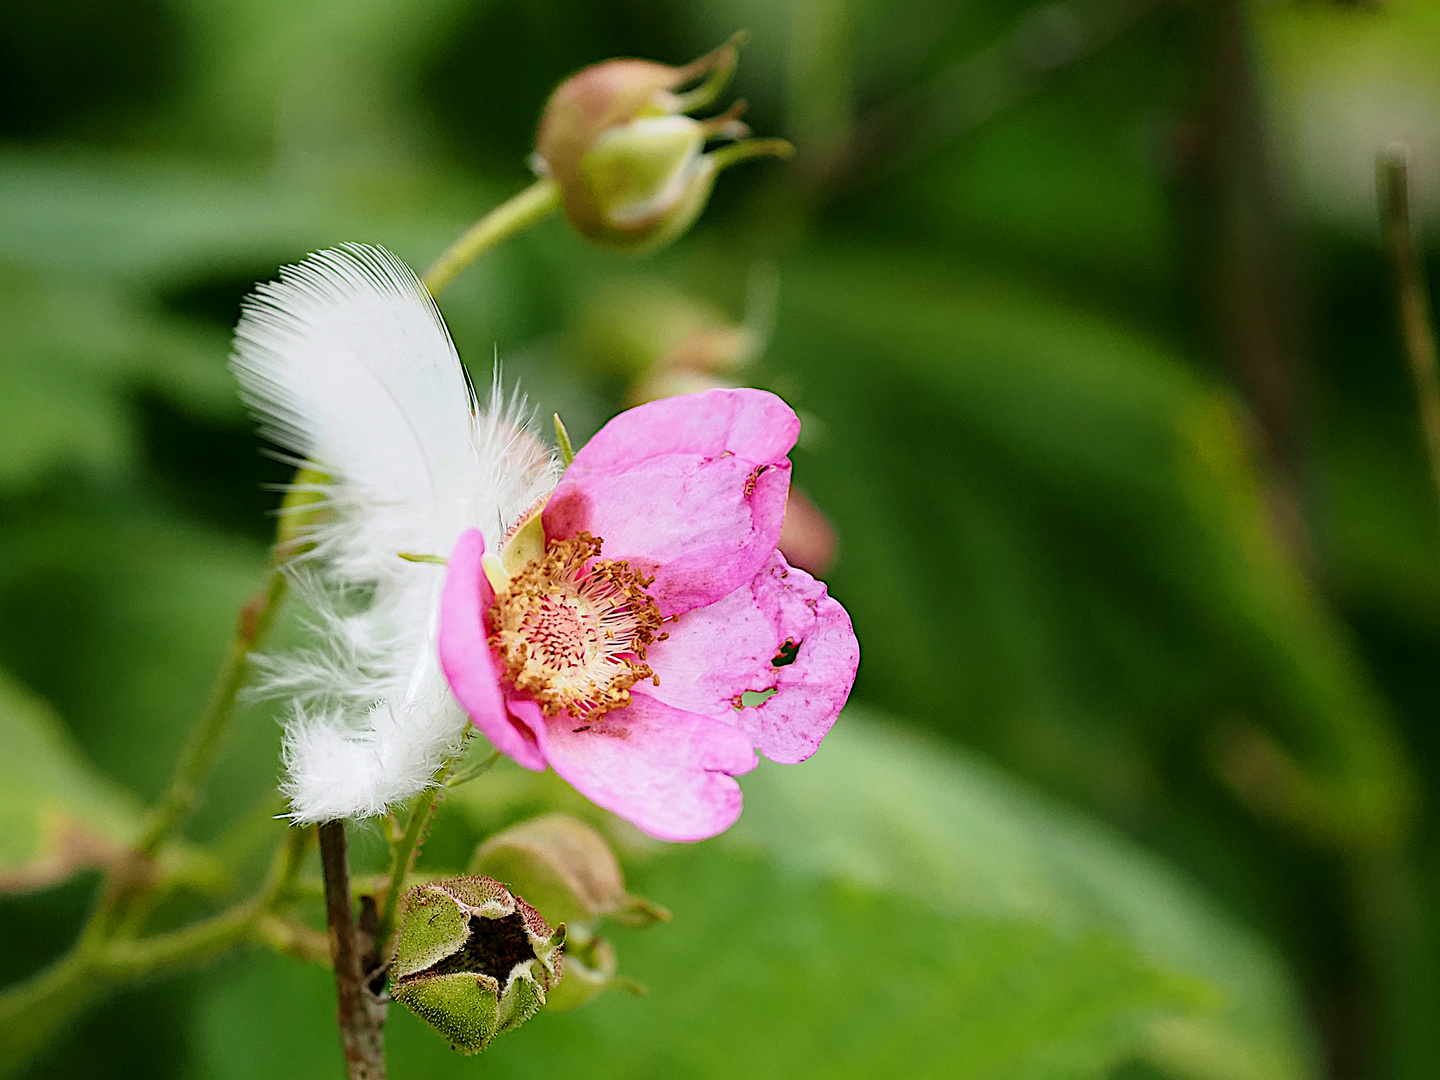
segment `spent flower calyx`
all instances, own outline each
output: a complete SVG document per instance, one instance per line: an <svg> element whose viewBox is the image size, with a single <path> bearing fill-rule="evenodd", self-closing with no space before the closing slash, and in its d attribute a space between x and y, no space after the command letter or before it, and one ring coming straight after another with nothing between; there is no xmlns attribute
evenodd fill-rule
<svg viewBox="0 0 1440 1080"><path fill-rule="evenodd" d="M471 875L415 886L401 898L398 934L390 968L391 995L465 1053L477 1053L496 1037L527 1021L546 1001L547 993L562 980L565 927L552 928L536 910L492 878Z"/></svg>

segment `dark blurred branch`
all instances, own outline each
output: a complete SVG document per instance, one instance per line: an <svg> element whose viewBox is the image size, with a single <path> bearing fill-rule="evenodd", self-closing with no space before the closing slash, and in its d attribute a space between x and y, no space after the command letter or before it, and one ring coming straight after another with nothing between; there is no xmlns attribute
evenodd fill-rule
<svg viewBox="0 0 1440 1080"><path fill-rule="evenodd" d="M856 118L849 139L837 147L801 147L806 176L817 186L842 190L875 186L882 183L1037 92L1056 74L1091 56L1157 8L1173 0L1098 0L1063 2L1035 6L1023 16L1012 31L980 51L950 65L919 84Z"/></svg>
<svg viewBox="0 0 1440 1080"><path fill-rule="evenodd" d="M368 989L363 960L369 944L361 941L355 918L349 875L348 845L343 821L336 820L318 826L331 952L338 997L337 1021L341 1034L349 1080L385 1080L383 1027L387 1008Z"/></svg>
<svg viewBox="0 0 1440 1080"><path fill-rule="evenodd" d="M1221 0L1208 7L1209 65L1191 164L1201 206L1197 249L1201 252L1216 346L1228 364L1254 418L1267 498L1278 534L1302 564L1311 560L1303 508L1304 443L1300 391L1304 337L1292 230L1283 207L1266 129L1249 23L1241 0Z"/></svg>
<svg viewBox="0 0 1440 1080"><path fill-rule="evenodd" d="M1437 376L1437 346L1425 267L1417 249L1410 211L1407 148L1397 145L1381 155L1376 166L1382 223L1393 264L1399 320L1405 350L1415 385L1433 481L1440 500L1440 380Z"/></svg>

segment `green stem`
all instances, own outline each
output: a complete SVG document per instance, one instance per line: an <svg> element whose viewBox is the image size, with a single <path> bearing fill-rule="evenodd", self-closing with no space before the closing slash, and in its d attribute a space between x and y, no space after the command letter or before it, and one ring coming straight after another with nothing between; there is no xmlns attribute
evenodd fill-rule
<svg viewBox="0 0 1440 1080"><path fill-rule="evenodd" d="M492 751L489 755L474 765L461 772L451 774L444 782L444 786L448 788L457 787L481 776L500 761L502 755L499 751Z"/></svg>
<svg viewBox="0 0 1440 1080"><path fill-rule="evenodd" d="M399 900L412 871L430 823L441 799L447 789L472 780L486 772L501 759L500 752L494 751L474 765L459 773L451 773L463 751L448 759L432 776L431 783L417 798L402 835L392 844L392 861L377 919L376 942L382 956L387 955L389 940L395 930Z"/></svg>
<svg viewBox="0 0 1440 1080"><path fill-rule="evenodd" d="M195 803L201 786L212 764L236 706L237 699L250 674L249 657L271 628L286 588L286 578L277 568L272 568L263 587L240 611L235 634L227 649L224 661L210 692L199 722L192 732L181 755L166 791L150 816L149 824L135 846L136 852L146 857L154 856Z"/></svg>
<svg viewBox="0 0 1440 1080"><path fill-rule="evenodd" d="M264 886L255 896L228 910L176 931L141 939L105 940L96 934L83 937L79 945L46 970L0 993L0 1077L17 1071L81 1010L116 986L161 969L208 959L255 936L261 920L275 907L285 902L302 864L313 830L291 827L277 854Z"/></svg>
<svg viewBox="0 0 1440 1080"><path fill-rule="evenodd" d="M447 778L455 762L455 758L448 758L432 777L431 783L417 797L402 835L392 846L392 861L386 890L380 906L376 928L376 945L382 956L388 955L389 940L395 929L399 900L418 854L424 837L439 801L445 790Z"/></svg>
<svg viewBox="0 0 1440 1080"><path fill-rule="evenodd" d="M108 989L108 984L96 975L93 953L76 948L56 963L28 980L0 994L0 1076L8 1076L16 1072L82 1009L90 1004Z"/></svg>
<svg viewBox="0 0 1440 1080"><path fill-rule="evenodd" d="M544 178L537 181L485 215L439 256L421 278L432 294L438 294L465 269L504 239L537 223L561 206L559 186L552 179Z"/></svg>

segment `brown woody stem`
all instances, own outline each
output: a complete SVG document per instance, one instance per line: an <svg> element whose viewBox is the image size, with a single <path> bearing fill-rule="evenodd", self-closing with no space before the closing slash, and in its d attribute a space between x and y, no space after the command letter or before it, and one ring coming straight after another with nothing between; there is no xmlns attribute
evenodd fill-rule
<svg viewBox="0 0 1440 1080"><path fill-rule="evenodd" d="M341 1035L349 1080L385 1080L383 1027L387 1007L367 988L361 955L370 951L370 943L359 941L349 880L348 847L343 820L322 823L318 829L326 900L327 919L330 930L330 945L338 998L337 1022Z"/></svg>

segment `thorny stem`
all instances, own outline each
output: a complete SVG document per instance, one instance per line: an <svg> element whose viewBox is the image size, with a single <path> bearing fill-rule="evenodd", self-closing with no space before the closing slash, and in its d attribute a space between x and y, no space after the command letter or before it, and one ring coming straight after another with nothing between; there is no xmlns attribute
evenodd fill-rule
<svg viewBox="0 0 1440 1080"><path fill-rule="evenodd" d="M337 1022L341 1035L349 1080L385 1080L383 1027L386 1013L386 1005L369 992L362 957L371 943L362 943L357 930L349 878L348 849L344 821L332 820L318 827L331 953L338 998Z"/></svg>
<svg viewBox="0 0 1440 1080"><path fill-rule="evenodd" d="M1433 481L1440 499L1440 380L1437 376L1437 346L1424 265L1417 249L1410 215L1407 149L1397 145L1380 156L1378 167L1382 220L1393 263L1401 332L1417 394Z"/></svg>
<svg viewBox="0 0 1440 1080"><path fill-rule="evenodd" d="M437 294L455 279L460 273L493 247L510 236L541 221L561 205L560 189L553 179L542 178L486 214L442 253L422 276L422 280L432 294Z"/></svg>

